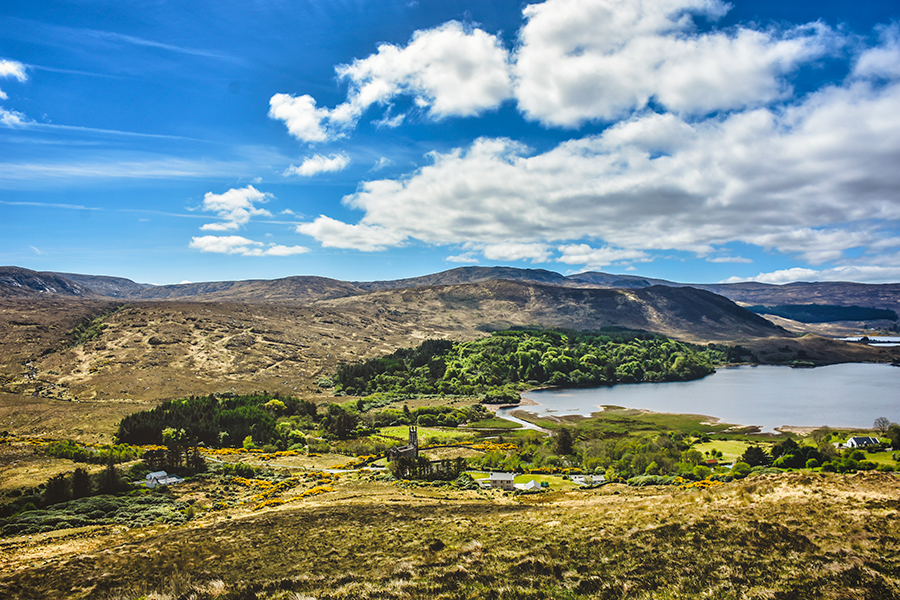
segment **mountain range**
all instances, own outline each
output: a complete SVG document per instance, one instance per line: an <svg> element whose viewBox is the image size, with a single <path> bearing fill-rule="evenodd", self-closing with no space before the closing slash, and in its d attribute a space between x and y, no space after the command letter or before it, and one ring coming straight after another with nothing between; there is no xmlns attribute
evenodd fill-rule
<svg viewBox="0 0 900 600"><path fill-rule="evenodd" d="M897 362L900 349L851 344L820 335L811 326L751 312L738 303L767 304L815 303L896 309L899 284L873 285L832 283L787 285L743 284L690 285L627 275L588 273L567 276L544 270L497 267L465 267L416 278L376 282L348 282L313 276L155 286L115 277L32 271L12 266L0 269L0 399L8 394L17 407L10 419L33 419L21 407L22 398L92 402L95 409L125 414L135 409L132 405L195 394L268 390L317 399L329 394L317 382L335 372L336 365L384 355L430 338L471 341L492 331L518 327L551 327L584 330L618 327L651 331L689 342L741 345L764 364L825 364L856 361ZM35 410L51 410L47 404L35 404ZM844 327L868 326L872 323L850 323ZM41 412L40 427L45 427L47 415ZM887 320L877 326L894 326Z"/></svg>
<svg viewBox="0 0 900 600"><path fill-rule="evenodd" d="M17 267L0 267L0 297L46 294L98 299L111 298L134 300L186 300L220 302L272 303L322 300L362 295L374 291L471 284L502 280L570 288L635 290L654 286L673 287L690 287L715 293L740 304L753 305L816 304L869 307L900 311L900 283L866 284L847 282L798 282L778 285L752 282L707 284L686 283L629 275L588 272L566 276L549 270L505 267L461 267L433 274L397 280L366 282L349 282L314 276L295 276L271 280L253 280L155 285L137 283L127 278L52 272L39 272Z"/></svg>

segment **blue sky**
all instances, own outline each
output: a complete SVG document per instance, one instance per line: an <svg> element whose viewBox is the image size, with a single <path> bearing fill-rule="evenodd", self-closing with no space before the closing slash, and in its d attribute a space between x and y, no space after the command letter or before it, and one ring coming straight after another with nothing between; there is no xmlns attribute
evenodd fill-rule
<svg viewBox="0 0 900 600"><path fill-rule="evenodd" d="M692 282L825 280L900 281L900 10L895 0L784 2L697 0L548 0L544 3L421 1L235 2L7 1L0 8L0 263L42 270L113 275L154 283L318 275L351 281L411 277L463 265L508 265L566 272L602 270Z"/></svg>

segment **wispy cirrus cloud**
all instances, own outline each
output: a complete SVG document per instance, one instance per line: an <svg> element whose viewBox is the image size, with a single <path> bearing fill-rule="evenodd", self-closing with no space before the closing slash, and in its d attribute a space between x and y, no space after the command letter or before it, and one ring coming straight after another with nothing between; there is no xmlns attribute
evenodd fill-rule
<svg viewBox="0 0 900 600"><path fill-rule="evenodd" d="M43 161L0 161L0 181L15 184L39 183L45 185L55 182L69 182L96 179L101 180L198 178L215 176L220 177L233 176L237 173L252 173L255 167L247 160L210 160L163 156L144 156L142 161L138 156L112 152L107 156L99 153L93 157L84 159L67 156Z"/></svg>
<svg viewBox="0 0 900 600"><path fill-rule="evenodd" d="M716 256L706 258L706 262L717 263L749 264L750 264L754 261L751 259L738 256Z"/></svg>

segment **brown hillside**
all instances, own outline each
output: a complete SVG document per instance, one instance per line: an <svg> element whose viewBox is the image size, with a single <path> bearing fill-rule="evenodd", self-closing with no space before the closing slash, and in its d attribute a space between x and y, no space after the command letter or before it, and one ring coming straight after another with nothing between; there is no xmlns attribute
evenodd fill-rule
<svg viewBox="0 0 900 600"><path fill-rule="evenodd" d="M799 338L717 295L690 288L653 287L629 290L571 288L498 280L475 284L392 290L306 302L299 300L305 294L349 292L340 282L305 278L281 280L281 294L270 293L266 302L133 301L128 304L37 293L25 298L0 298L0 388L6 408L0 412L0 422L23 434L49 435L66 424L65 410L78 408L71 401L88 403L108 418L137 409L133 404L214 392L265 390L313 398L331 398L330 392L316 386L319 379L333 373L337 364L388 354L398 348L415 346L426 338L474 339L492 330L518 326L560 327L588 330L612 325L658 332L686 341L738 343L757 352L761 361L777 365L803 359L822 363L857 361L891 362L900 359L900 348L870 348L809 335ZM38 397L57 406L63 416L55 420L39 417L26 419L9 398ZM74 346L73 328L101 315L105 327L96 338ZM246 282L243 290L232 290L236 299L257 282Z"/></svg>
<svg viewBox="0 0 900 600"><path fill-rule="evenodd" d="M724 298L701 290L655 286L647 289L629 290L571 288L501 280L453 286L437 286L375 292L365 295L319 302L318 305L383 317L399 322L412 320L425 327L487 330L523 326L563 327L586 330L609 326L619 326L652 331L691 341L733 340L749 337L786 336L786 332L768 321L741 308Z"/></svg>

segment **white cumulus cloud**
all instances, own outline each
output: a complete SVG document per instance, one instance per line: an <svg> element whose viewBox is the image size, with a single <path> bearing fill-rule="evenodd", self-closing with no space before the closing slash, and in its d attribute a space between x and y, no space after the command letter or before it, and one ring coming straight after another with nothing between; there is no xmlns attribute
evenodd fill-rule
<svg viewBox="0 0 900 600"><path fill-rule="evenodd" d="M325 156L317 154L311 157L305 159L301 165L289 167L284 173L284 175L313 176L319 173L328 172L334 172L342 170L350 163L350 158L346 154L342 153Z"/></svg>
<svg viewBox="0 0 900 600"><path fill-rule="evenodd" d="M471 116L494 108L511 96L512 84L508 62L508 52L497 37L477 28L468 28L452 20L434 29L416 31L407 45L381 44L373 55L336 68L338 76L349 83L347 101L331 109L316 107L316 101L309 95L276 94L271 98L269 116L285 122L291 135L304 142L320 142L338 137L345 128L354 126L362 114L373 104L385 105L397 96L408 95L435 120L450 116ZM383 126L396 127L403 123L404 115L397 115L380 121Z"/></svg>
<svg viewBox="0 0 900 600"><path fill-rule="evenodd" d="M649 255L642 250L614 248L608 246L600 248L594 248L586 244L574 244L558 247L561 255L558 259L562 263L584 265L590 269L600 268L620 261L644 261L649 260Z"/></svg>
<svg viewBox="0 0 900 600"><path fill-rule="evenodd" d="M550 249L546 244L536 243L528 243L506 242L507 243L489 244L482 249L482 253L487 260L506 261L514 261L529 260L534 263L544 263L549 261L551 257L551 253Z"/></svg>
<svg viewBox="0 0 900 600"><path fill-rule="evenodd" d="M203 252L249 256L289 256L308 252L310 249L300 246L287 246L275 244L268 245L240 236L217 236L209 235L207 236L193 237L188 247L202 251Z"/></svg>
<svg viewBox="0 0 900 600"><path fill-rule="evenodd" d="M329 110L316 108L316 100L307 94L297 97L281 93L273 96L270 100L270 109L268 115L271 118L283 121L286 125L290 134L301 141L310 142L322 142L330 138L323 123L329 116Z"/></svg>
<svg viewBox="0 0 900 600"><path fill-rule="evenodd" d="M312 222L298 225L296 231L301 234L308 235L316 239L325 247L329 247L367 251L379 251L390 247L402 245L406 236L389 227L362 223L354 225L341 222L323 215Z"/></svg>
<svg viewBox="0 0 900 600"><path fill-rule="evenodd" d="M338 74L350 82L347 115L363 110L375 103L382 103L399 94L409 94L435 118L472 115L494 108L510 95L511 87L508 65L508 53L498 38L477 28L466 28L458 22L452 21L433 29L415 32L409 44L403 48L390 44L381 44L376 53L364 59L338 67Z"/></svg>
<svg viewBox="0 0 900 600"><path fill-rule="evenodd" d="M27 75L25 67L22 63L15 61L4 59L0 59L0 78L12 78L24 83L27 79ZM8 99L7 94L0 88L0 99L4 100Z"/></svg>
<svg viewBox="0 0 900 600"><path fill-rule="evenodd" d="M507 244L557 244L566 262L642 259L641 250L682 250L706 257L728 242L741 242L802 257L814 264L837 261L851 248L867 251L892 242L891 228L900 225L900 109L900 82L872 82L852 76L844 84L827 87L786 108L757 108L699 120L672 114L639 113L595 135L567 141L537 155L515 141L503 138L480 138L467 147L430 155L432 163L404 177L364 182L342 202L364 214L358 226L323 217L300 231L337 247L384 248L414 239L433 244L473 244L480 249ZM600 251L578 247L583 240L601 240Z"/></svg>
<svg viewBox="0 0 900 600"><path fill-rule="evenodd" d="M201 228L202 230L221 231L235 230L249 222L253 216L272 216L269 211L256 207L255 204L267 202L271 198L270 194L261 192L252 186L247 186L246 188L236 189L231 189L222 194L216 194L209 192L205 194L202 205L202 210L217 213L222 220L221 222L205 224Z"/></svg>
<svg viewBox="0 0 900 600"><path fill-rule="evenodd" d="M513 60L516 79L516 96L521 110L529 117L549 125L572 127L587 121L617 119L646 106L652 100L678 113L697 114L759 105L785 96L791 90L783 77L799 65L832 51L840 39L821 23L784 30L736 27L725 31L696 32L694 15L716 20L728 11L729 5L719 0L551 0L526 6L524 13L527 22L520 32L520 43Z"/></svg>
<svg viewBox="0 0 900 600"><path fill-rule="evenodd" d="M447 262L467 264L475 264L479 263L479 259L471 252L467 252L459 255L452 255L445 258Z"/></svg>
<svg viewBox="0 0 900 600"><path fill-rule="evenodd" d="M0 124L9 127L23 126L29 122L28 118L20 112L7 110L1 107L0 108Z"/></svg>
<svg viewBox="0 0 900 600"><path fill-rule="evenodd" d="M900 24L896 23L889 26L884 26L880 28L881 45L867 49L860 54L853 68L853 75L863 78L887 78L896 79L900 78Z"/></svg>

